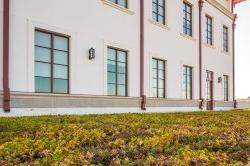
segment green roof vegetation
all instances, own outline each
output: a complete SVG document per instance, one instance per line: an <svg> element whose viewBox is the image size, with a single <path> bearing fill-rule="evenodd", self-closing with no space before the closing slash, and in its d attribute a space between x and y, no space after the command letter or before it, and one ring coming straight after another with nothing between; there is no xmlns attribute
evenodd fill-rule
<svg viewBox="0 0 250 166"><path fill-rule="evenodd" d="M0 165L92 165L187 165L246 165L250 163L250 110L234 110L236 111L222 112L170 113L162 114L137 114L103 115L69 116L52 116L32 117L10 118L0 118Z"/></svg>

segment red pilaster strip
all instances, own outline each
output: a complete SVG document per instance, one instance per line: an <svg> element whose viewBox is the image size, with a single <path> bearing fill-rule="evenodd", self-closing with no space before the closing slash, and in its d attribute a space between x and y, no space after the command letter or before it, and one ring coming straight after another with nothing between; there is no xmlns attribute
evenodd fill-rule
<svg viewBox="0 0 250 166"><path fill-rule="evenodd" d="M199 8L199 98L201 101L200 105L200 109L203 109L203 104L202 89L202 9L204 1L203 0L199 0L198 2Z"/></svg>
<svg viewBox="0 0 250 166"><path fill-rule="evenodd" d="M235 104L234 105L235 109L237 106L235 98L235 32L236 22L235 24L237 16L236 14L235 14L232 26L232 34L233 32L232 37L232 48L233 58L232 56L233 60L233 100Z"/></svg>
<svg viewBox="0 0 250 166"><path fill-rule="evenodd" d="M9 0L3 0L3 108L5 112L9 112L10 110L10 100L9 83Z"/></svg>
<svg viewBox="0 0 250 166"><path fill-rule="evenodd" d="M146 95L144 93L144 0L140 0L140 94L142 99L141 104L141 108L142 110L146 110Z"/></svg>

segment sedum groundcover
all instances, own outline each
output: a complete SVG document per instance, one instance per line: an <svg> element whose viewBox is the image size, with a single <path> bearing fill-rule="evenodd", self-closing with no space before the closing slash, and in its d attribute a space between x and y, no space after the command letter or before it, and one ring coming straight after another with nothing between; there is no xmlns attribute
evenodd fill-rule
<svg viewBox="0 0 250 166"><path fill-rule="evenodd" d="M246 165L250 164L250 110L233 110L235 111L223 112L169 113L163 114L137 114L103 115L69 116L52 116L32 117L10 118L0 118L0 165L171 165Z"/></svg>

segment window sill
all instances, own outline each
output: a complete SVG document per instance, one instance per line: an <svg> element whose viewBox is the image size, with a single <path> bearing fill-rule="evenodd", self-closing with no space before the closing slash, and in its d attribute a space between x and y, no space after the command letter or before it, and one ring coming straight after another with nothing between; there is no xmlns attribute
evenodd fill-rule
<svg viewBox="0 0 250 166"><path fill-rule="evenodd" d="M203 43L203 45L207 47L212 49L216 49L217 48L213 45L210 45L206 43Z"/></svg>
<svg viewBox="0 0 250 166"><path fill-rule="evenodd" d="M162 24L151 19L147 20L152 24L164 29L169 30L171 29L166 25Z"/></svg>
<svg viewBox="0 0 250 166"><path fill-rule="evenodd" d="M195 42L196 40L194 37L187 35L183 33L180 33L181 36L187 39L191 40Z"/></svg>
<svg viewBox="0 0 250 166"><path fill-rule="evenodd" d="M227 52L223 50L222 49L221 53L229 56L231 55L230 52Z"/></svg>
<svg viewBox="0 0 250 166"><path fill-rule="evenodd" d="M126 13L130 15L134 15L135 13L132 11L128 9L118 5L108 0L101 0L104 4L119 10Z"/></svg>

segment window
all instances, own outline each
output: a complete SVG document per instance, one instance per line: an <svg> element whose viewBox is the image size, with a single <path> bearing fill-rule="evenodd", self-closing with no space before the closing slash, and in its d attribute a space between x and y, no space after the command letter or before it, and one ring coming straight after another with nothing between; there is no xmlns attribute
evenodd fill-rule
<svg viewBox="0 0 250 166"><path fill-rule="evenodd" d="M35 91L45 93L69 93L69 77L68 79L69 71L69 41L68 37L66 37L52 33L49 33L36 30L35 33Z"/></svg>
<svg viewBox="0 0 250 166"><path fill-rule="evenodd" d="M127 53L128 52L113 48L108 48L108 67L107 65L108 73L108 95L111 96L127 96Z"/></svg>
<svg viewBox="0 0 250 166"><path fill-rule="evenodd" d="M152 74L153 72L152 81L152 87L153 97L161 98L165 98L165 61L160 60L156 59L152 59Z"/></svg>
<svg viewBox="0 0 250 166"><path fill-rule="evenodd" d="M183 4L183 33L187 35L192 36L192 6L189 4L185 2Z"/></svg>
<svg viewBox="0 0 250 166"><path fill-rule="evenodd" d="M223 78L223 85L224 97L224 101L229 101L229 77L226 75L224 75Z"/></svg>
<svg viewBox="0 0 250 166"><path fill-rule="evenodd" d="M210 45L213 45L213 21L211 17L207 15L206 18L206 43Z"/></svg>
<svg viewBox="0 0 250 166"><path fill-rule="evenodd" d="M128 8L127 1L128 0L108 0L116 4L125 8Z"/></svg>
<svg viewBox="0 0 250 166"><path fill-rule="evenodd" d="M184 66L183 71L183 84L184 98L188 99L192 99L192 85L193 87L192 83L193 85L192 80L193 82L192 78L193 80L192 76L193 78L192 74L193 75L192 71L193 73L192 69L193 71L192 67L186 66Z"/></svg>
<svg viewBox="0 0 250 166"><path fill-rule="evenodd" d="M165 0L152 0L152 19L157 22L164 24L165 24Z"/></svg>
<svg viewBox="0 0 250 166"><path fill-rule="evenodd" d="M228 40L229 42L228 37L228 27L224 26L223 27L223 51L228 52L229 50L229 48L228 45L229 47Z"/></svg>

